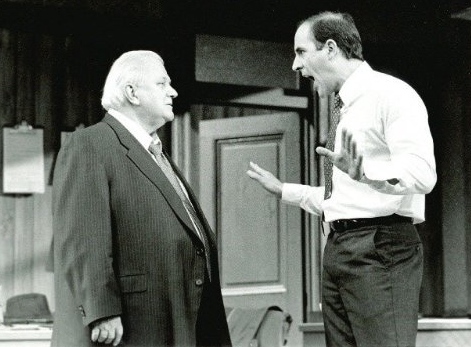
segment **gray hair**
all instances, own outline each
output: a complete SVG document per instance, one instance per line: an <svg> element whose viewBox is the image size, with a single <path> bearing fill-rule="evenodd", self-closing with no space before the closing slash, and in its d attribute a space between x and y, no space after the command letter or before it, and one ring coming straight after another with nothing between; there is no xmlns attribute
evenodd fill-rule
<svg viewBox="0 0 471 347"><path fill-rule="evenodd" d="M114 62L109 72L104 85L101 103L104 109L117 108L123 104L125 100L124 89L128 84L138 85L142 83L148 74L150 68L156 64L164 64L163 59L156 53L152 51L142 50L137 50L135 51L130 51L123 54Z"/></svg>

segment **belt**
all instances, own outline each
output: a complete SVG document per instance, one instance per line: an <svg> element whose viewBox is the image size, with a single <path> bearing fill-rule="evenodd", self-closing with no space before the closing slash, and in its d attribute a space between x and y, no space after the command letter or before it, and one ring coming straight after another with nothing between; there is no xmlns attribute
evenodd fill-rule
<svg viewBox="0 0 471 347"><path fill-rule="evenodd" d="M347 230L354 229L371 226L382 225L388 225L396 223L411 223L412 225L413 220L411 217L407 217L395 214L391 214L393 215L379 217L369 218L347 219L343 219L337 220L330 222L330 229L335 232L343 232Z"/></svg>

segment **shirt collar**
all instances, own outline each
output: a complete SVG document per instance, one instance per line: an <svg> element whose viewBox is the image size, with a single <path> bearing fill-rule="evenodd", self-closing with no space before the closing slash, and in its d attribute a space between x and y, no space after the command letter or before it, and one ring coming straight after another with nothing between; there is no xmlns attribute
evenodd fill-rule
<svg viewBox="0 0 471 347"><path fill-rule="evenodd" d="M373 70L368 63L364 61L358 67L347 79L344 83L339 92L339 94L342 100L344 105L348 107L353 101L363 94L365 89L369 87L369 81L371 74Z"/></svg>
<svg viewBox="0 0 471 347"><path fill-rule="evenodd" d="M123 114L113 109L108 109L108 113L120 122L138 141L147 151L152 142L161 142L156 132L154 136L152 136L145 131L142 126L137 123Z"/></svg>

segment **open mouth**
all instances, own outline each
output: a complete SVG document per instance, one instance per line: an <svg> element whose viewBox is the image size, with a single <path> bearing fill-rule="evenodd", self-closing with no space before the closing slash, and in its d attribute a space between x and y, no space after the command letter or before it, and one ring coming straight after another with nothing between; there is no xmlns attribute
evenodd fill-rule
<svg viewBox="0 0 471 347"><path fill-rule="evenodd" d="M309 80L314 81L315 80L313 76L305 74L303 74L301 75L305 78L311 79Z"/></svg>

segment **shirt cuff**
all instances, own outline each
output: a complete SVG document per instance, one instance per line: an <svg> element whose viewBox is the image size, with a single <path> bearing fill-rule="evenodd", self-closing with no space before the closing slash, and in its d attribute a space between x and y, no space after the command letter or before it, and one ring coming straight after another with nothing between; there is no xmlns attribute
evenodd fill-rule
<svg viewBox="0 0 471 347"><path fill-rule="evenodd" d="M299 205L301 202L305 191L308 186L299 184L287 183L283 183L282 188L282 195L281 200L282 202L294 205Z"/></svg>

